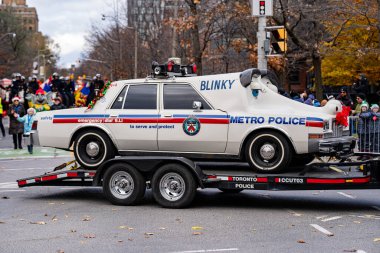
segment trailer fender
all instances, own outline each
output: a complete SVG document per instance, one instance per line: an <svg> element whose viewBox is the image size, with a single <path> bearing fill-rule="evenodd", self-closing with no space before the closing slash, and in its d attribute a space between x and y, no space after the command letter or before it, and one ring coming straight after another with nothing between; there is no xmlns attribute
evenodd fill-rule
<svg viewBox="0 0 380 253"><path fill-rule="evenodd" d="M119 163L126 163L132 166L144 175L146 176L147 181L150 180L155 171L162 166L166 164L173 163L178 163L183 165L188 168L195 178L201 188L204 188L203 181L206 177L202 171L197 164L190 160L186 158L180 157L173 157L151 156L143 156L145 157L137 156L127 156L125 157L118 157L107 161L100 165L97 170L93 182L93 186L101 186L104 173L112 164Z"/></svg>

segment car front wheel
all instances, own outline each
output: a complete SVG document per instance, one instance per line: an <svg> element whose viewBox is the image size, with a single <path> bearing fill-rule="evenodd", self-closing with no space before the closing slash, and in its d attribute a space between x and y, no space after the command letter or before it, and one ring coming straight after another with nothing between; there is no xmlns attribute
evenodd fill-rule
<svg viewBox="0 0 380 253"><path fill-rule="evenodd" d="M100 131L94 130L91 130L82 132L78 135L74 143L74 154L76 159L80 165L86 169L95 169L101 164L105 161L114 157L115 155L113 145L107 135Z"/></svg>
<svg viewBox="0 0 380 253"><path fill-rule="evenodd" d="M245 152L246 158L251 167L258 172L265 173L275 173L285 170L292 158L292 152L290 146L285 138L281 135L275 132L267 131L269 132L261 132L250 137L247 143Z"/></svg>

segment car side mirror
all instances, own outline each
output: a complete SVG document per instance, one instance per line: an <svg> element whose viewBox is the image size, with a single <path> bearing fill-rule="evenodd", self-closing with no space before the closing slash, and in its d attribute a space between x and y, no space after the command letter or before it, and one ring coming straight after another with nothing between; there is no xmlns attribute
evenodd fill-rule
<svg viewBox="0 0 380 253"><path fill-rule="evenodd" d="M199 101L194 101L193 103L193 107L194 111L201 111L202 105L203 104Z"/></svg>

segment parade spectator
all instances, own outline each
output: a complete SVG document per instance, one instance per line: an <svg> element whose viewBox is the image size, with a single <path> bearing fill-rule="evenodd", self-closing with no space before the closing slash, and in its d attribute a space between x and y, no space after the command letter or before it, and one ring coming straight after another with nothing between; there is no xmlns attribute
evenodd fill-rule
<svg viewBox="0 0 380 253"><path fill-rule="evenodd" d="M13 135L13 137L14 149L18 149L16 148L22 149L22 135L24 131L24 125L21 123L14 117L15 113L21 117L25 116L25 110L23 106L20 102L20 98L15 96L12 100L12 105L9 106L8 114L10 119L9 134Z"/></svg>
<svg viewBox="0 0 380 253"><path fill-rule="evenodd" d="M2 121L3 115L3 108L2 99L0 96L0 127L2 134L3 137L5 137L5 129Z"/></svg>
<svg viewBox="0 0 380 253"><path fill-rule="evenodd" d="M27 110L27 114L22 117L19 115L15 113L14 116L17 120L18 122L23 123L24 129L23 136L25 137L27 145L28 151L31 154L33 154L33 140L32 129L33 123L35 120L36 111L34 108L30 108Z"/></svg>
<svg viewBox="0 0 380 253"><path fill-rule="evenodd" d="M55 97L54 99L54 103L50 108L50 110L57 110L66 109L66 106L62 104L62 98L60 97Z"/></svg>
<svg viewBox="0 0 380 253"><path fill-rule="evenodd" d="M341 87L340 93L337 97L336 99L340 101L341 101L341 102L344 106L348 106L352 108L353 104L353 103L349 95L348 94L347 89L348 88L344 87L342 89Z"/></svg>
<svg viewBox="0 0 380 253"><path fill-rule="evenodd" d="M372 115L370 111L368 111L369 106L366 102L361 105L361 111L359 115L358 129L357 129L359 136L359 151L362 152L369 152L369 144L370 139L369 128L369 120Z"/></svg>
<svg viewBox="0 0 380 253"><path fill-rule="evenodd" d="M365 75L364 74L360 74L359 78L353 86L354 90L358 93L362 93L366 95L366 97L369 93L369 82Z"/></svg>
<svg viewBox="0 0 380 253"><path fill-rule="evenodd" d="M364 104L369 104L366 101L366 96L362 93L361 93L356 96L356 103L357 103L354 112L353 110L353 115L359 115L361 112L361 105Z"/></svg>
<svg viewBox="0 0 380 253"><path fill-rule="evenodd" d="M30 82L28 83L28 87L31 93L35 94L38 89L40 88L39 85L38 81L37 80L37 76L35 75L33 75Z"/></svg>
<svg viewBox="0 0 380 253"><path fill-rule="evenodd" d="M380 120L379 105L375 104L374 103L371 107L371 110L372 116L370 119L370 130L371 138L370 136L371 146L371 151L375 153L380 153Z"/></svg>
<svg viewBox="0 0 380 253"><path fill-rule="evenodd" d="M328 101L325 99L323 99L320 104L321 108L322 107L326 105Z"/></svg>
<svg viewBox="0 0 380 253"><path fill-rule="evenodd" d="M12 83L11 88L11 99L17 96L22 103L24 101L24 97L26 89L26 85L25 84L21 79L22 75L18 73L17 72L15 79Z"/></svg>

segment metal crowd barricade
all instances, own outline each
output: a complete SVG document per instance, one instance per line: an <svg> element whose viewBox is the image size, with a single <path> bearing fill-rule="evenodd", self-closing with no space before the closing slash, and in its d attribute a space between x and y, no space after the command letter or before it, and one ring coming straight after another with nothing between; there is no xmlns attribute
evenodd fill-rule
<svg viewBox="0 0 380 253"><path fill-rule="evenodd" d="M357 143L356 147L355 152L362 153L367 153L380 154L380 118L373 115L367 118L362 118L358 116L350 116L349 124L350 126L350 131L351 135L357 138Z"/></svg>

